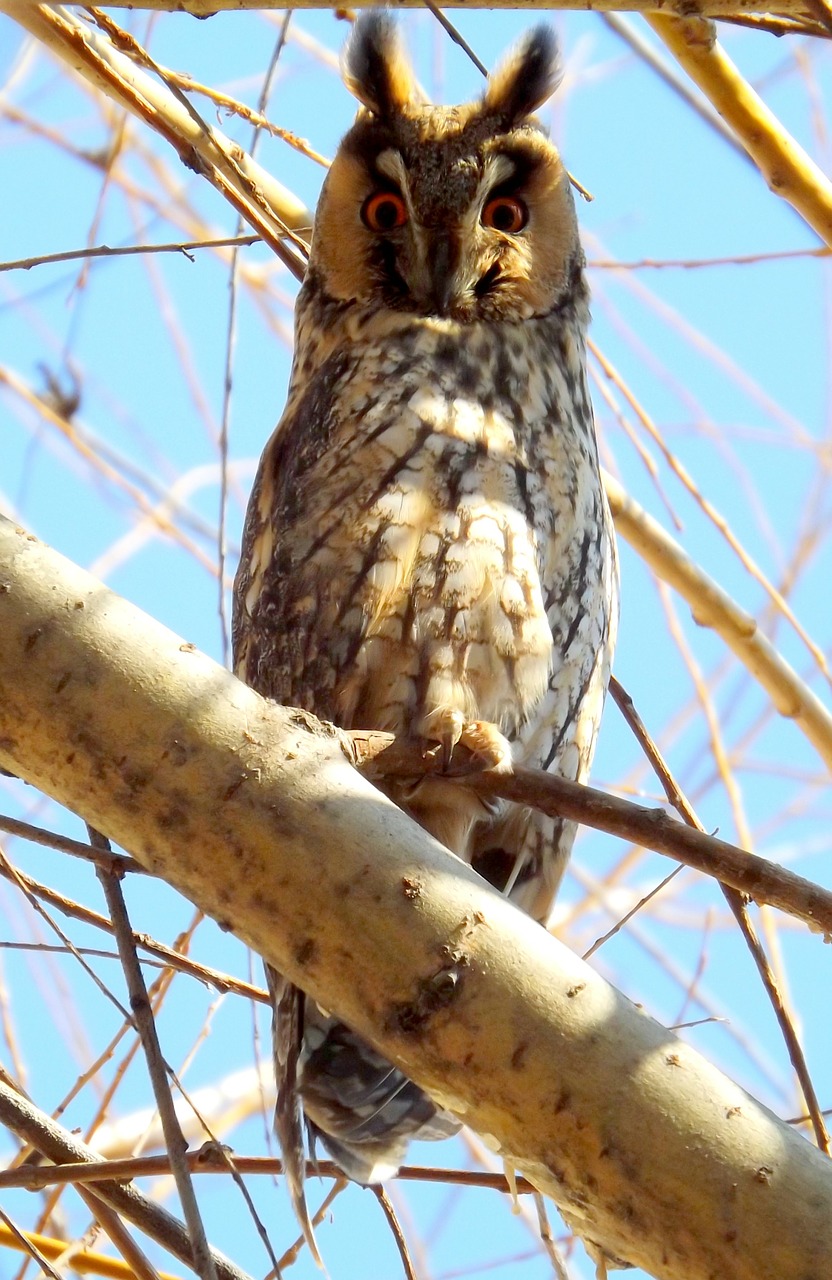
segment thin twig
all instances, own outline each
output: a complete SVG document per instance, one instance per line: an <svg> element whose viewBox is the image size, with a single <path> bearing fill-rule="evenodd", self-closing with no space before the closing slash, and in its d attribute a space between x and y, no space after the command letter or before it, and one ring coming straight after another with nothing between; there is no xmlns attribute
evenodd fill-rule
<svg viewBox="0 0 832 1280"><path fill-rule="evenodd" d="M132 939L132 931L121 886L116 876L99 866L96 871L108 905L130 998L130 1005L146 1058L149 1075L171 1161L173 1173L194 1250L195 1268L202 1280L218 1280L216 1271L187 1163L183 1158L187 1145L181 1130L168 1083L168 1067L163 1058L142 972ZM91 843L99 849L109 850L109 841L92 827L88 827Z"/></svg>
<svg viewBox="0 0 832 1280"><path fill-rule="evenodd" d="M24 1165L0 1172L0 1191L18 1188L33 1191L65 1183L94 1183L102 1181L125 1181L140 1177L159 1177L171 1174L170 1158L165 1152L152 1155L49 1166ZM435 1167L402 1166L396 1176L401 1181L473 1187L493 1190L505 1194L511 1194L512 1190L504 1174L469 1170L458 1170ZM210 1141L199 1149L186 1152L185 1157L192 1174L228 1174L228 1154ZM236 1172L245 1176L281 1176L284 1162L277 1157L245 1156L234 1153L231 1157ZM319 1160L307 1164L307 1176L338 1179L342 1176L340 1168L331 1161ZM516 1175L517 1194L531 1194L535 1189L531 1181Z"/></svg>
<svg viewBox="0 0 832 1280"><path fill-rule="evenodd" d="M383 1186L374 1184L371 1189L381 1207L393 1235L402 1263L406 1280L418 1280L409 1251L406 1239L392 1203Z"/></svg>
<svg viewBox="0 0 832 1280"><path fill-rule="evenodd" d="M556 1242L552 1235L544 1198L540 1192L534 1191L533 1196L534 1203L537 1213L540 1237L553 1268L556 1280L570 1280L566 1266Z"/></svg>
<svg viewBox="0 0 832 1280"><path fill-rule="evenodd" d="M218 445L220 466L219 515L217 541L218 583L218 611L220 627L223 665L229 667L230 641L226 604L225 568L227 556L227 528L229 448L234 362L236 346L239 269L239 249L235 246L231 254L229 268L229 294L222 399L222 410ZM258 103L259 116L263 116L280 57L286 42L292 11L286 11L263 82ZM254 126L249 151L250 158L254 160L261 135L259 128ZM241 236L243 227L242 215L238 213L237 236Z"/></svg>
<svg viewBox="0 0 832 1280"><path fill-rule="evenodd" d="M212 239L118 246L101 245L41 255L15 260L0 262L0 273L15 270L29 270L35 267L51 264L57 264L83 259L108 258L163 253L177 253L193 261L192 251L203 249L247 247L262 241L259 235L239 235Z"/></svg>
<svg viewBox="0 0 832 1280"><path fill-rule="evenodd" d="M147 869L126 854L119 854L94 848L89 845L0 813L0 829L13 836L103 866L117 874L130 873L145 875L149 874Z"/></svg>
<svg viewBox="0 0 832 1280"><path fill-rule="evenodd" d="M719 267L755 265L813 258L820 259L829 257L832 253L830 247L825 245L809 248L734 255L725 257L712 257L704 259L642 259L630 261L587 259L587 266L592 269L604 270L681 269L686 270Z"/></svg>
<svg viewBox="0 0 832 1280"><path fill-rule="evenodd" d="M0 1210L0 1218L8 1231L18 1242L21 1249L28 1253L38 1264L44 1273L54 1280L62 1280L60 1273L53 1267L47 1257L43 1254L35 1240L20 1229L1 1207Z"/></svg>
<svg viewBox="0 0 832 1280"><path fill-rule="evenodd" d="M478 70L484 77L488 77L488 70L462 35L442 10L431 0L423 0L424 5L428 9L450 37L463 51Z"/></svg>

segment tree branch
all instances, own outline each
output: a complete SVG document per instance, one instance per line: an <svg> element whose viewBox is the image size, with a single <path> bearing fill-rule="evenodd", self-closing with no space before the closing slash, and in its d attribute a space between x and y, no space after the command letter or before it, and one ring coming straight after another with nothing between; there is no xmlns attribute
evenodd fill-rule
<svg viewBox="0 0 832 1280"><path fill-rule="evenodd" d="M814 1148L632 1004L434 841L347 764L338 732L269 702L9 521L0 518L0 762L84 816L366 1036L437 1098L492 1141L508 1160L556 1200L569 1222L587 1239L667 1280L781 1280L784 1275L832 1275L832 1168Z"/></svg>
<svg viewBox="0 0 832 1280"><path fill-rule="evenodd" d="M298 0L289 5L288 0L107 0L107 7L189 13L200 18L211 18L218 12L239 11L328 8L327 0ZM797 21L817 25L816 11L810 0L779 0L775 6L768 0L700 0L695 9L704 17L733 19L746 14L761 13L789 17ZM655 8L656 0L523 0L522 8L532 13L541 10L579 10L648 12ZM686 0L670 0L662 8L667 12L689 17L692 7ZM490 0L489 9L518 8L518 0ZM468 8L467 0L445 0L444 8ZM422 8L422 0L398 0L398 7ZM358 0L353 9L369 7L378 0ZM30 0L16 0L20 3L30 3ZM14 0L3 0L11 4Z"/></svg>
<svg viewBox="0 0 832 1280"><path fill-rule="evenodd" d="M662 809L643 807L594 788L515 764L511 773L473 772L460 773L456 780L485 796L515 801L556 817L565 817L669 856L708 875L759 902L777 907L832 938L832 892L748 851L689 826L685 826ZM432 758L426 759L418 746L399 743L392 735L377 731L352 731L344 736L350 744L351 760L374 781L386 777L414 777L439 771L440 765Z"/></svg>

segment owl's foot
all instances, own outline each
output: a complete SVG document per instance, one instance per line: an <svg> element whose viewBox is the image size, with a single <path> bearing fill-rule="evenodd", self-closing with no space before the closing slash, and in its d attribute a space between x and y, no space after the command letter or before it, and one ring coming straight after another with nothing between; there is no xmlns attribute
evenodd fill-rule
<svg viewBox="0 0 832 1280"><path fill-rule="evenodd" d="M426 758L439 760L442 773L448 776L458 776L488 770L510 773L512 765L511 744L494 723L482 720L466 721L460 711L453 709L438 709L425 717L422 728L423 736L437 745L426 751ZM468 750L468 758L453 760L454 750L459 744Z"/></svg>

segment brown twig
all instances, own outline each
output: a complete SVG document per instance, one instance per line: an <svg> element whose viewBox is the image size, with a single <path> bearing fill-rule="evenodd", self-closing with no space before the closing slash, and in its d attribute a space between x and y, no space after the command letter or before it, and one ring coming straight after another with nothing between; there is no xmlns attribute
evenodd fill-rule
<svg viewBox="0 0 832 1280"><path fill-rule="evenodd" d="M0 1172L0 1191L21 1188L32 1191L65 1183L93 1183L103 1181L127 1181L139 1177L157 1177L171 1174L170 1158L165 1152L156 1155L58 1164L54 1166L27 1165ZM511 1194L512 1188L504 1174L433 1167L402 1166L397 1176L400 1181L437 1183L447 1185L476 1187ZM228 1157L213 1143L206 1143L202 1148L184 1153L192 1174L228 1174ZM235 1153L232 1158L234 1167L243 1176L283 1175L283 1163L279 1158L261 1156L247 1157ZM319 1160L307 1166L307 1176L338 1179L342 1173L332 1161ZM531 1182L517 1174L515 1181L517 1194L532 1194L535 1189Z"/></svg>
<svg viewBox="0 0 832 1280"><path fill-rule="evenodd" d="M109 909L130 999L130 1007L142 1042L148 1070L180 1200L193 1247L195 1268L201 1280L219 1280L187 1164L183 1157L187 1145L181 1130L168 1083L168 1067L164 1060L146 987L133 940L132 930L119 879L110 871L99 865L97 872ZM109 852L109 840L89 826L90 839L94 847Z"/></svg>
<svg viewBox="0 0 832 1280"><path fill-rule="evenodd" d="M418 1280L404 1234L393 1205L383 1186L375 1185L370 1188L381 1207L392 1233L401 1259L406 1280Z"/></svg>
<svg viewBox="0 0 832 1280"><path fill-rule="evenodd" d="M106 258L163 253L178 253L193 261L192 251L200 249L246 247L261 242L260 235L242 235L229 237L149 244L115 246L101 245L0 262L0 273L15 270L29 270L38 266L68 262L83 259Z"/></svg>
<svg viewBox="0 0 832 1280"><path fill-rule="evenodd" d="M551 815L573 820L670 856L738 890L754 900L772 905L832 938L832 892L746 850L678 822L663 810L640 806L601 791L516 764L510 774L490 771L450 773L456 782L470 787L482 795L515 801ZM353 731L340 735L345 755L371 779L389 776L417 777L440 770L438 762L425 757L419 747L398 742L392 735L371 731ZM471 769L468 762L459 768Z"/></svg>
<svg viewBox="0 0 832 1280"><path fill-rule="evenodd" d="M89 845L0 813L0 829L10 835L106 867L116 873L130 872L144 875L148 874L146 868L127 855L96 849Z"/></svg>

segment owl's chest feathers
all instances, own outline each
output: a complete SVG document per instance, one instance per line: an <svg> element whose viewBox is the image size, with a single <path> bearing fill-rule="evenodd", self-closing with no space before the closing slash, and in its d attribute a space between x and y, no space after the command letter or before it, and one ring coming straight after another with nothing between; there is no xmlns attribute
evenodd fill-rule
<svg viewBox="0 0 832 1280"><path fill-rule="evenodd" d="M325 638L336 672L331 714L342 721L401 730L408 718L446 705L515 729L546 692L553 663L551 600L570 596L569 581L581 565L581 530L603 523L594 436L584 379L580 334L521 326L455 327L449 322L398 323L388 333L355 333L295 386L278 438L283 466L274 479L278 492L276 537L290 592L288 626ZM295 367L305 365L302 341Z"/></svg>

